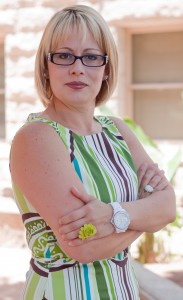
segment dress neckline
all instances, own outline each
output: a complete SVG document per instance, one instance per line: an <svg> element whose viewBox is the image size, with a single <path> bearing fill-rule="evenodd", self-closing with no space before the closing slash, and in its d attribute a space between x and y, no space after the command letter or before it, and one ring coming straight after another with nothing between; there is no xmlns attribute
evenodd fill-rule
<svg viewBox="0 0 183 300"><path fill-rule="evenodd" d="M31 113L28 117L27 121L29 121L35 119L45 122L47 121L50 122L57 124L63 128L65 128L67 131L72 133L73 135L78 137L81 138L93 137L98 135L102 135L104 131L104 127L106 127L105 124L103 124L100 120L100 116L96 116L92 117L101 125L101 131L90 134L82 135L77 134L77 133L70 129L71 128L66 127L60 123L51 119L44 117L40 116L39 113Z"/></svg>

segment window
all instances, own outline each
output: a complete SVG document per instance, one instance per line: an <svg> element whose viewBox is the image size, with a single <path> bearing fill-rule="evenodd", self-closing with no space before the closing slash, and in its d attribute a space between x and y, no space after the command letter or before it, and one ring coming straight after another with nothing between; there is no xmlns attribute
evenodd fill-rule
<svg viewBox="0 0 183 300"><path fill-rule="evenodd" d="M183 55L183 31L178 31L176 32L164 32L136 34L132 35L132 83L134 120L145 129L146 132L154 138L167 139L183 139Z"/></svg>

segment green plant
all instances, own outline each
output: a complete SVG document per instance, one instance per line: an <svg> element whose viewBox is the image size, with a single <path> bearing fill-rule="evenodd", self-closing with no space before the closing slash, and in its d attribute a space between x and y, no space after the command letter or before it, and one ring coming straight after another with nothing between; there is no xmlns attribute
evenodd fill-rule
<svg viewBox="0 0 183 300"><path fill-rule="evenodd" d="M159 232L155 234L151 233L144 233L139 240L138 247L138 260L142 263L151 263L156 261L160 259L165 260L169 254L166 251L164 243L164 239L171 238L172 230L174 228L180 228L180 217L177 211L177 216L175 221L167 226ZM152 160L158 164L160 168L164 169L166 176L171 182L181 161L181 151L177 150L171 157L165 155L167 154L161 152L159 148L152 138L145 134L145 133L141 127L134 123L131 119L125 118L124 121L129 126L148 153ZM167 235L164 238L164 232Z"/></svg>
<svg viewBox="0 0 183 300"><path fill-rule="evenodd" d="M147 152L154 162L158 163L159 167L163 169L165 172L166 176L169 181L172 181L173 178L179 165L180 165L181 159L182 154L180 149L178 149L170 158L168 154L161 151L158 146L153 140L152 138L147 135L139 125L138 125L132 120L128 118L123 118L124 122L129 126L143 146L146 150Z"/></svg>
<svg viewBox="0 0 183 300"><path fill-rule="evenodd" d="M143 129L132 120L128 118L124 118L123 120L130 128L134 133L145 149L154 162L158 163L159 167L165 171L166 178L170 181L172 181L180 164L182 154L180 149L176 150L175 153L170 156L169 157L169 153L165 153L160 150L158 146L151 137L146 134ZM180 217L177 211L177 216L175 222L173 222L157 233L153 234L154 233L144 233L140 238L138 244L138 259L141 263L154 262L160 259L164 260L169 254L165 248L165 239L170 238L172 233L174 229L180 227ZM104 106L98 110L100 113L106 115L111 115L111 110L106 106Z"/></svg>

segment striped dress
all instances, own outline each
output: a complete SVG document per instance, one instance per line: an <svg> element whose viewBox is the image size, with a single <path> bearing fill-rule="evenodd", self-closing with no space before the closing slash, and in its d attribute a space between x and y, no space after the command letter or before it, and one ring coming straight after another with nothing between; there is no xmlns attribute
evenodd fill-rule
<svg viewBox="0 0 183 300"><path fill-rule="evenodd" d="M58 243L52 230L41 217L21 191L14 183L12 183L15 197L18 206L26 229L26 237L28 245L32 253L32 257L30 263L30 268L26 275L26 280L23 291L22 299L31 300L41 300L45 299L52 300L134 300L140 299L139 296L138 284L134 273L128 248L114 256L107 259L96 261L86 264L82 264L69 257L63 252ZM87 193L106 203L117 201L132 201L137 199L138 183L136 171L128 148L123 138L118 130L112 120L104 116L95 117L102 126L102 131L91 135L83 136L79 136L69 129L54 121L41 117L37 114L31 114L28 118L27 122L43 122L51 126L58 134L60 138L65 145L70 154L70 158L75 170L84 186Z"/></svg>

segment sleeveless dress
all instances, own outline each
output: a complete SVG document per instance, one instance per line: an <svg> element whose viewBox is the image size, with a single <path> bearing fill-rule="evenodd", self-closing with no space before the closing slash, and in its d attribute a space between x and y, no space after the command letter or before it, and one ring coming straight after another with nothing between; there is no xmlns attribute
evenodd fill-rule
<svg viewBox="0 0 183 300"><path fill-rule="evenodd" d="M107 300L135 300L140 299L139 296L138 284L134 273L128 248L114 256L107 259L96 261L86 264L79 263L66 255L59 246L52 230L35 210L16 184L12 182L15 199L21 214L26 230L26 237L28 245L32 253L32 257L30 263L30 268L26 275L26 280L23 291L22 299L27 300ZM58 134L70 154L70 159L76 172L83 184L87 193L106 203L117 201L133 201L137 199L138 183L136 170L132 160L130 152L123 138L112 120L104 116L99 116L94 118L102 125L102 131L91 135L83 136L79 136L69 129L54 121L41 117L37 114L30 114L26 122L43 122L52 127Z"/></svg>

